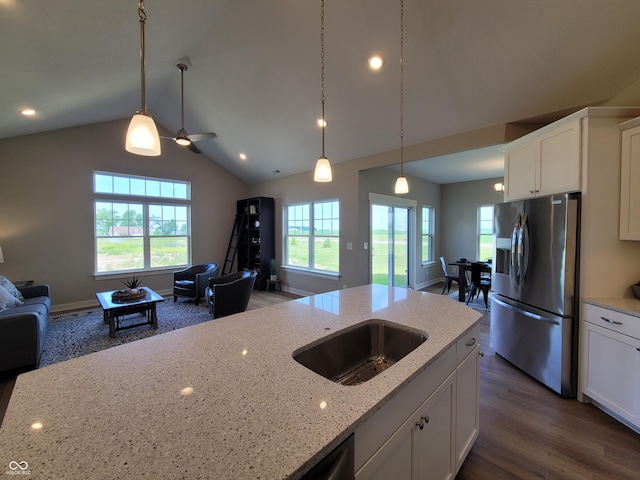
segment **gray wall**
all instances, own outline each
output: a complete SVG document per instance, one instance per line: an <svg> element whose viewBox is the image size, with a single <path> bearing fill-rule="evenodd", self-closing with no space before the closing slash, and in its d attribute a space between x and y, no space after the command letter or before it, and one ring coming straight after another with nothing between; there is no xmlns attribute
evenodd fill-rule
<svg viewBox="0 0 640 480"><path fill-rule="evenodd" d="M494 184L503 181L502 177L494 179L483 180L442 185L442 193L441 202L443 206L443 212L440 225L441 231L441 255L453 260L462 257L472 260L476 260L477 218L477 210L479 206L504 202L501 194L495 191Z"/></svg>
<svg viewBox="0 0 640 480"><path fill-rule="evenodd" d="M98 279L94 277L93 186L93 171L97 170L192 181L192 205L191 218L193 263L223 262L235 213L235 201L249 195L248 186L206 157L177 146L170 141L164 142L162 155L158 157L133 156L124 150L124 137L129 119L114 121L0 140L0 243L6 263L0 264L0 274L14 280L30 279L51 285L53 305L71 307L95 302L95 292L123 288L118 278ZM171 289L171 272L156 275L144 275L146 285L157 290Z"/></svg>
<svg viewBox="0 0 640 480"><path fill-rule="evenodd" d="M102 123L0 140L0 245L4 250L5 263L0 264L0 274L14 280L30 279L51 285L54 308L61 309L96 304L95 292L121 288L119 277L94 277L94 251L92 173L97 170L190 181L192 185L192 263L223 262L235 213L235 202L240 199L260 195L274 197L276 201L276 245L282 245L282 206L289 203L336 198L340 200L342 216L340 257L341 276L318 276L290 271L279 271L286 288L303 293L319 293L369 283L369 251L362 247L369 238L369 192L391 195L397 172L386 167L398 163L398 151L386 152L333 165L334 181L328 184L316 184L309 171L256 185L249 186L203 155L197 155L166 140L160 157L142 157L127 153L122 146L129 118ZM401 198L415 198L420 215L422 204L436 206L436 259L446 249L450 238L462 234L448 233L447 217L452 210L459 217L458 199L444 194L453 188L410 177L410 194ZM428 142L404 149L407 161L504 142L504 128L496 127ZM436 281L441 275L438 264L424 268L416 264L416 277L412 284L418 288ZM170 291L172 274L168 271L158 274L145 274L145 284L160 292ZM475 241L475 212L470 227L470 244ZM282 247L276 251L278 266L282 261ZM347 243L353 243L353 249L346 249Z"/></svg>

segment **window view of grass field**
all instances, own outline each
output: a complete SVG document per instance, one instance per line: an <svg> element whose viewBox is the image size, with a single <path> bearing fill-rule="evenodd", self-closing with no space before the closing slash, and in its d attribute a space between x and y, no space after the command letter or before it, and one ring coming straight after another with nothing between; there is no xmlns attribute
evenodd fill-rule
<svg viewBox="0 0 640 480"><path fill-rule="evenodd" d="M492 258L494 245L493 242L493 223L494 209L493 205L486 205L478 207L478 244L477 248L478 255L477 259L480 261Z"/></svg>
<svg viewBox="0 0 640 480"><path fill-rule="evenodd" d="M189 263L189 206L185 204L169 204L159 203L157 198L152 201L146 201L144 197L159 197L185 200L189 198L189 183L183 182L110 174L100 172L94 174L94 192L124 199L124 201L95 200L95 235L96 245L95 260L97 273L138 270L156 268L182 266ZM136 202L128 202L126 198L136 197Z"/></svg>
<svg viewBox="0 0 640 480"><path fill-rule="evenodd" d="M403 286L408 286L408 265L409 239L408 230L409 208L373 204L372 208L371 229L371 283L384 285Z"/></svg>
<svg viewBox="0 0 640 480"><path fill-rule="evenodd" d="M313 203L290 205L286 207L287 239L285 257L285 264L302 268L330 272L339 272L339 249L340 245L339 228L339 201L325 201Z"/></svg>

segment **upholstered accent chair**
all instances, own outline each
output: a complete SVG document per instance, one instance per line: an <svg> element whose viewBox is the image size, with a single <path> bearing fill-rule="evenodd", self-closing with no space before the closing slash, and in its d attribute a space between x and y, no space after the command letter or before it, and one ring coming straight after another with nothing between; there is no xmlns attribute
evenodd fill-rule
<svg viewBox="0 0 640 480"><path fill-rule="evenodd" d="M198 305L200 298L204 297L207 286L210 278L214 278L218 276L219 272L219 268L218 264L212 263L206 264L196 265L174 272L173 294L174 302L176 302L178 297L186 297L194 300L196 305Z"/></svg>
<svg viewBox="0 0 640 480"><path fill-rule="evenodd" d="M206 289L205 296L209 306L209 310L214 319L217 318L245 311L248 305L253 288L256 280L257 272L252 270L233 273L220 277L210 279L208 288Z"/></svg>

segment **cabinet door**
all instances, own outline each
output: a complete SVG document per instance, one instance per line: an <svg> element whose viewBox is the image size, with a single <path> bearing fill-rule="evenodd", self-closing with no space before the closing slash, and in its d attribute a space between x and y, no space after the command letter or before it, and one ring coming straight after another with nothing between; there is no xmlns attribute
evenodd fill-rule
<svg viewBox="0 0 640 480"><path fill-rule="evenodd" d="M580 190L581 160L581 138L580 119L577 119L541 136L539 140L539 162L537 195L547 195Z"/></svg>
<svg viewBox="0 0 640 480"><path fill-rule="evenodd" d="M412 478L422 480L442 480L451 479L455 477L454 443L455 407L456 391L455 374L447 379L427 400L418 410L413 420L412 443L412 463L413 471Z"/></svg>
<svg viewBox="0 0 640 480"><path fill-rule="evenodd" d="M372 457L356 472L355 476L356 480L386 480L390 479L399 480L412 480L412 450L411 446L414 423L412 416L394 433Z"/></svg>
<svg viewBox="0 0 640 480"><path fill-rule="evenodd" d="M479 370L480 360L479 345L477 345L470 355L458 366L456 377L456 437L455 435L456 472L459 470L466 457L477 437L479 432Z"/></svg>
<svg viewBox="0 0 640 480"><path fill-rule="evenodd" d="M539 155L537 138L509 149L505 153L505 187L504 200L509 201L524 198L529 198L535 195L537 189L536 178L537 159Z"/></svg>
<svg viewBox="0 0 640 480"><path fill-rule="evenodd" d="M640 240L640 126L622 131L621 176L620 225L619 239L623 240Z"/></svg>
<svg viewBox="0 0 640 480"><path fill-rule="evenodd" d="M640 428L640 340L619 333L587 322L583 322L582 337L582 354L586 359L582 374L583 383L582 390L589 397L636 426Z"/></svg>

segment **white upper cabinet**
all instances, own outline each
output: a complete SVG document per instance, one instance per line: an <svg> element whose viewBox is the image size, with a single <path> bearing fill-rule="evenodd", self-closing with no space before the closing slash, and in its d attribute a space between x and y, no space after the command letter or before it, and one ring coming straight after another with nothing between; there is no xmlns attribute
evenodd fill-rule
<svg viewBox="0 0 640 480"><path fill-rule="evenodd" d="M505 151L505 201L581 190L581 136L580 119L576 118L568 122L559 121L555 127L539 135L531 134L525 140L513 142Z"/></svg>
<svg viewBox="0 0 640 480"><path fill-rule="evenodd" d="M640 117L621 124L622 134L621 157L620 212L620 226L619 239L624 240L640 240Z"/></svg>

